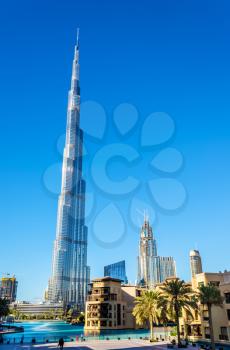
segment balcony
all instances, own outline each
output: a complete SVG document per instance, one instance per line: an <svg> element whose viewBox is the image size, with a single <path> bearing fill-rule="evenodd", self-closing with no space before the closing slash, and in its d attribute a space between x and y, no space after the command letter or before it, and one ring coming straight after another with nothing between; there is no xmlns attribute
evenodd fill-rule
<svg viewBox="0 0 230 350"><path fill-rule="evenodd" d="M110 294L110 288L93 288L90 292L91 295L106 295Z"/></svg>
<svg viewBox="0 0 230 350"><path fill-rule="evenodd" d="M219 336L219 340L223 340L228 341L229 340L228 335L226 335L220 334Z"/></svg>
<svg viewBox="0 0 230 350"><path fill-rule="evenodd" d="M98 294L99 295L93 294L92 295L88 295L87 300L88 301L97 301L101 302L108 301L117 301L117 295L115 294L104 295Z"/></svg>
<svg viewBox="0 0 230 350"><path fill-rule="evenodd" d="M99 319L106 319L110 318L108 313L106 312L102 312L100 313L88 313L87 315L87 319L96 319L94 318Z"/></svg>

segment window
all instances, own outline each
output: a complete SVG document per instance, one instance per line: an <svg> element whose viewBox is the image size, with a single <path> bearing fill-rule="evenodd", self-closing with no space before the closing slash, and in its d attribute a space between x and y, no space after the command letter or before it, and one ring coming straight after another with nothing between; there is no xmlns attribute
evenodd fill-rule
<svg viewBox="0 0 230 350"><path fill-rule="evenodd" d="M221 332L221 335L227 335L227 327L222 327L220 328Z"/></svg>
<svg viewBox="0 0 230 350"><path fill-rule="evenodd" d="M209 284L213 286L219 287L220 283L220 281L210 281Z"/></svg>
<svg viewBox="0 0 230 350"><path fill-rule="evenodd" d="M230 319L230 309L227 309L227 315L229 321Z"/></svg>
<svg viewBox="0 0 230 350"><path fill-rule="evenodd" d="M222 340L228 341L228 336L227 327L220 327L220 332L221 334L219 335L219 339Z"/></svg>
<svg viewBox="0 0 230 350"><path fill-rule="evenodd" d="M225 294L225 302L229 304L230 302L230 292L226 293Z"/></svg>
<svg viewBox="0 0 230 350"><path fill-rule="evenodd" d="M117 325L120 326L121 324L121 304L117 304Z"/></svg>
<svg viewBox="0 0 230 350"><path fill-rule="evenodd" d="M205 337L206 339L210 339L210 331L209 327L205 327Z"/></svg>
<svg viewBox="0 0 230 350"><path fill-rule="evenodd" d="M198 320L199 316L198 310L195 310L195 320Z"/></svg>

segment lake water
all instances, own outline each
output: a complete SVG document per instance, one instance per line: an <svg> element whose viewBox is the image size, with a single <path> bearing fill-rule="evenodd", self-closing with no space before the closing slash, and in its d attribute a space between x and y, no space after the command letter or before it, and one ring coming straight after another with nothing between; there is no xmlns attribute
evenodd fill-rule
<svg viewBox="0 0 230 350"><path fill-rule="evenodd" d="M71 337L81 336L84 332L83 326L73 326L67 323L60 321L34 321L29 322L15 323L15 325L24 327L24 333L17 333L3 336L6 339L10 339L12 343L14 337L17 342L23 337L25 342L31 341L34 337L38 342L47 340L51 341L51 337L55 341L61 337L65 337L67 341Z"/></svg>
<svg viewBox="0 0 230 350"><path fill-rule="evenodd" d="M25 329L23 333L17 333L8 335L4 335L4 341L10 340L10 343L14 342L18 343L22 338L25 343L31 342L32 338L36 338L36 342L46 342L47 340L50 342L57 342L60 337L62 337L67 341L76 341L77 336L79 338L84 335L84 326L73 326L69 324L62 321L32 321L30 322L15 323L15 325L21 326ZM107 337L111 339L120 338L120 339L137 338L149 336L149 332L146 330L118 330L116 331L107 331L104 335L96 336L93 338L102 339L106 339ZM161 337L165 338L165 333L163 328L155 328L155 336L160 338ZM87 339L92 338L92 336L86 336Z"/></svg>

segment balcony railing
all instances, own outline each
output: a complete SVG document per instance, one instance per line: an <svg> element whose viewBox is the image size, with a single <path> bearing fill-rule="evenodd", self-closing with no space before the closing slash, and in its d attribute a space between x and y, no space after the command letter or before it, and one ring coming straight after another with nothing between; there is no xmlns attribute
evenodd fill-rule
<svg viewBox="0 0 230 350"><path fill-rule="evenodd" d="M228 341L229 339L228 335L226 335L220 334L219 336L219 340L223 340Z"/></svg>
<svg viewBox="0 0 230 350"><path fill-rule="evenodd" d="M105 288L106 289L101 288L103 289L92 289L90 292L91 295L106 295L110 294L110 290Z"/></svg>
<svg viewBox="0 0 230 350"><path fill-rule="evenodd" d="M88 295L87 300L88 301L97 301L101 302L108 301L117 301L117 295L103 295L105 296L100 295L96 295L92 294L93 295Z"/></svg>

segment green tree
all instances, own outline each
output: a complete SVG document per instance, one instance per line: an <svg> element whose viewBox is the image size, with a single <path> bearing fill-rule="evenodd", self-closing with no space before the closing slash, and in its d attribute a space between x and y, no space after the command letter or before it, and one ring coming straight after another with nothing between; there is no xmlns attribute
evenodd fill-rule
<svg viewBox="0 0 230 350"><path fill-rule="evenodd" d="M158 324L160 321L160 313L162 302L162 298L160 292L153 290L149 290L151 291L143 291L141 295L142 296L136 297L135 304L136 302L136 304L133 310L133 315L135 316L137 324L142 325L147 321L149 322L150 332L150 339L153 340L154 338L153 330L153 326L154 324Z"/></svg>
<svg viewBox="0 0 230 350"><path fill-rule="evenodd" d="M10 310L10 314L13 315L16 320L20 319L21 314L20 314L19 310L18 310L15 308L11 309Z"/></svg>
<svg viewBox="0 0 230 350"><path fill-rule="evenodd" d="M6 299L4 299L0 298L0 318L6 316L10 313L9 306L9 301Z"/></svg>
<svg viewBox="0 0 230 350"><path fill-rule="evenodd" d="M176 278L174 279L166 280L160 288L162 292L162 294L167 306L167 311L170 318L174 320L177 326L177 333L178 347L181 343L180 332L180 320L179 320L183 310L185 311L193 317L192 312L193 309L197 309L197 300L194 292L191 287L182 280Z"/></svg>
<svg viewBox="0 0 230 350"><path fill-rule="evenodd" d="M77 319L79 323L84 323L85 321L85 314L82 312L81 312Z"/></svg>
<svg viewBox="0 0 230 350"><path fill-rule="evenodd" d="M161 299L159 303L160 313L160 322L162 323L164 330L165 335L165 339L167 339L167 327L170 320L169 317L167 306L167 301L161 295Z"/></svg>
<svg viewBox="0 0 230 350"><path fill-rule="evenodd" d="M213 327L212 310L212 306L217 306L222 307L223 303L223 297L222 297L219 289L215 286L211 284L207 284L209 285L201 285L199 288L199 292L198 296L199 300L202 305L206 305L208 309L209 320L210 336L212 350L215 350L215 343Z"/></svg>
<svg viewBox="0 0 230 350"><path fill-rule="evenodd" d="M73 312L74 312L73 308L68 307L68 308L63 310L63 318L64 318L69 322L71 322L73 318Z"/></svg>

